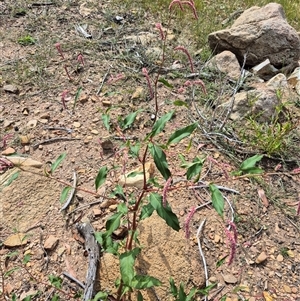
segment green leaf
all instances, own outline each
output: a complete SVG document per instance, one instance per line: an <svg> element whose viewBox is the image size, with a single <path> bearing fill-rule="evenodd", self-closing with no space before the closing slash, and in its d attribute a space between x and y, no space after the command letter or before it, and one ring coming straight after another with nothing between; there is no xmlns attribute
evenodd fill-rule
<svg viewBox="0 0 300 301"><path fill-rule="evenodd" d="M212 184L210 184L209 187L211 193L212 201L213 206L217 212L221 217L223 217L224 207L224 199L220 191L216 185Z"/></svg>
<svg viewBox="0 0 300 301"><path fill-rule="evenodd" d="M172 103L176 106L183 106L188 107L188 104L185 102L180 100L176 100Z"/></svg>
<svg viewBox="0 0 300 301"><path fill-rule="evenodd" d="M120 246L120 244L112 239L111 235L106 232L95 232L95 238L96 240L102 248L104 250L108 253L110 253L118 256L118 250Z"/></svg>
<svg viewBox="0 0 300 301"><path fill-rule="evenodd" d="M65 186L67 187L64 187L61 193L60 198L60 202L61 204L65 202L71 189L73 188L69 186Z"/></svg>
<svg viewBox="0 0 300 301"><path fill-rule="evenodd" d="M122 186L118 184L113 191L113 195L120 198L124 200L126 200L126 197L124 193L123 188Z"/></svg>
<svg viewBox="0 0 300 301"><path fill-rule="evenodd" d="M149 150L154 160L155 164L157 168L165 179L166 181L171 175L171 173L168 167L168 162L167 164L166 156L161 147L155 145L151 143L149 145Z"/></svg>
<svg viewBox="0 0 300 301"><path fill-rule="evenodd" d="M183 128L177 130L172 134L167 143L167 145L169 145L173 143L177 143L181 141L183 139L189 136L197 127L198 123L197 122L192 124L191 124Z"/></svg>
<svg viewBox="0 0 300 301"><path fill-rule="evenodd" d="M173 87L173 85L169 83L166 79L163 78L159 78L158 81L159 82L163 84L167 87L172 89Z"/></svg>
<svg viewBox="0 0 300 301"><path fill-rule="evenodd" d="M82 87L78 87L78 89L77 89L74 101L73 108L72 107L73 112L74 112L76 105L82 90Z"/></svg>
<svg viewBox="0 0 300 301"><path fill-rule="evenodd" d="M52 163L51 168L51 174L55 171L61 162L65 159L66 155L66 153L62 153L62 154L58 156L58 157L54 163Z"/></svg>
<svg viewBox="0 0 300 301"><path fill-rule="evenodd" d="M124 120L120 121L120 125L122 129L125 129L131 126L135 120L138 113L142 111L143 110L138 110L136 111L131 113L126 116Z"/></svg>
<svg viewBox="0 0 300 301"><path fill-rule="evenodd" d="M118 212L109 217L106 222L106 227L107 233L108 235L112 234L115 230L119 228L121 218L125 215L121 212Z"/></svg>
<svg viewBox="0 0 300 301"><path fill-rule="evenodd" d="M117 212L119 213L123 213L121 214L126 215L128 213L128 209L126 204L124 203L120 203L117 207Z"/></svg>
<svg viewBox="0 0 300 301"><path fill-rule="evenodd" d="M172 295L176 298L177 298L178 292L178 291L173 278L171 276L169 281L170 285L170 290Z"/></svg>
<svg viewBox="0 0 300 301"><path fill-rule="evenodd" d="M4 187L6 187L10 185L13 181L17 179L20 173L20 171L16 171L18 172L13 173L5 182L3 186Z"/></svg>
<svg viewBox="0 0 300 301"><path fill-rule="evenodd" d="M177 217L172 211L171 207L168 204L164 207L162 203L162 196L157 193L150 193L149 198L151 204L161 218L165 220L167 224L168 225L176 231L180 231L179 221Z"/></svg>
<svg viewBox="0 0 300 301"><path fill-rule="evenodd" d="M9 276L16 271L19 270L19 267L15 267L11 269L4 273L3 276L5 278Z"/></svg>
<svg viewBox="0 0 300 301"><path fill-rule="evenodd" d="M27 264L30 260L31 259L30 254L26 254L23 259L22 263L25 264Z"/></svg>
<svg viewBox="0 0 300 301"><path fill-rule="evenodd" d="M101 117L104 125L107 130L110 131L110 115L108 114L102 114L102 115Z"/></svg>
<svg viewBox="0 0 300 301"><path fill-rule="evenodd" d="M133 279L132 278L131 286L136 289L145 289L150 288L154 286L160 286L161 284L161 282L157 279L151 276L145 275L135 275Z"/></svg>
<svg viewBox="0 0 300 301"><path fill-rule="evenodd" d="M137 294L138 294L137 299L137 301L143 301L143 297L140 291L138 291Z"/></svg>
<svg viewBox="0 0 300 301"><path fill-rule="evenodd" d="M257 155L253 156L249 158L242 162L242 163L239 169L245 173L248 173L248 170L253 168L254 166L255 168L256 163L260 161L263 157L263 155Z"/></svg>
<svg viewBox="0 0 300 301"><path fill-rule="evenodd" d="M195 157L192 163L186 163L181 165L181 167L187 167L187 179L190 180L195 176L196 176L195 182L196 181L198 181L201 174L202 168L205 161L205 158L201 158Z"/></svg>
<svg viewBox="0 0 300 301"><path fill-rule="evenodd" d="M129 148L129 153L135 157L137 158L139 157L139 153L141 146L142 145L138 142L136 143L134 144L136 145L130 145Z"/></svg>
<svg viewBox="0 0 300 301"><path fill-rule="evenodd" d="M103 300L101 301L107 300L108 294L105 292L98 292L95 296L92 301L94 301Z"/></svg>
<svg viewBox="0 0 300 301"><path fill-rule="evenodd" d="M120 268L121 278L124 284L128 286L131 286L132 281L135 275L134 268L135 259L140 252L140 248L135 248L132 250L121 254L119 258L120 260Z"/></svg>
<svg viewBox="0 0 300 301"><path fill-rule="evenodd" d="M151 216L155 209L154 208L151 204L151 203L148 204L143 206L141 212L140 216L140 220L142 220L147 218Z"/></svg>
<svg viewBox="0 0 300 301"><path fill-rule="evenodd" d="M225 256L221 258L221 259L217 261L216 266L217 268L224 264L225 260L228 256L229 255L225 255Z"/></svg>
<svg viewBox="0 0 300 301"><path fill-rule="evenodd" d="M56 288L61 289L62 287L62 279L60 277L52 275L49 275L48 278L51 284Z"/></svg>
<svg viewBox="0 0 300 301"><path fill-rule="evenodd" d="M171 119L174 113L174 111L171 111L160 118L156 121L152 128L152 130L148 136L146 137L149 138L153 137L155 136L161 132L165 127L166 123Z"/></svg>
<svg viewBox="0 0 300 301"><path fill-rule="evenodd" d="M217 282L215 283L213 283L209 285L202 289L200 289L196 292L203 294L201 295L206 295L206 297L209 293L211 289L212 290L217 284Z"/></svg>
<svg viewBox="0 0 300 301"><path fill-rule="evenodd" d="M179 300L182 301L186 301L186 298L187 296L184 290L184 286L183 283L180 283L179 294Z"/></svg>
<svg viewBox="0 0 300 301"><path fill-rule="evenodd" d="M189 301L194 300L195 295L197 292L197 290L194 286L190 291L186 298L186 301Z"/></svg>
<svg viewBox="0 0 300 301"><path fill-rule="evenodd" d="M102 167L101 167L96 177L95 182L96 192L100 186L106 181L106 177L107 177L108 170L106 166Z"/></svg>
<svg viewBox="0 0 300 301"><path fill-rule="evenodd" d="M60 299L59 295L58 294L54 294L54 295L51 299L51 301L59 301Z"/></svg>

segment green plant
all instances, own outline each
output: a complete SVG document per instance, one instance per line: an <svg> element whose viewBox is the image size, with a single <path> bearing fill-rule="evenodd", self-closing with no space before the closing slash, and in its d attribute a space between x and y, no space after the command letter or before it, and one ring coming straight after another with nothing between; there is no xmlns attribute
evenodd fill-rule
<svg viewBox="0 0 300 301"><path fill-rule="evenodd" d="M22 37L18 39L18 43L24 46L33 45L36 43L36 39L35 39L30 35L29 34L27 35Z"/></svg>

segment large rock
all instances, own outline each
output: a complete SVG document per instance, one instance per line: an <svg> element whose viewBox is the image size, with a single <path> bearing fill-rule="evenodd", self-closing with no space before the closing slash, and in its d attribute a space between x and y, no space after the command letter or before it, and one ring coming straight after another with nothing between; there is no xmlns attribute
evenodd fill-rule
<svg viewBox="0 0 300 301"><path fill-rule="evenodd" d="M234 104L229 115L230 119L235 121L243 119L247 117L252 117L257 121L263 123L271 121L276 112L276 108L280 105L280 101L278 98L274 89L263 88L259 88L254 90L240 92L235 95ZM220 105L218 109L231 108L231 99L221 105Z"/></svg>
<svg viewBox="0 0 300 301"><path fill-rule="evenodd" d="M246 65L251 67L256 65L268 58L273 66L279 68L291 64L299 59L300 55L300 40L297 31L287 23L283 9L280 4L270 3L261 8L256 6L252 7L244 12L234 23L231 28L226 29L211 33L208 37L210 47L215 53L219 53L225 50L229 50L235 54L242 65L245 55L246 57Z"/></svg>

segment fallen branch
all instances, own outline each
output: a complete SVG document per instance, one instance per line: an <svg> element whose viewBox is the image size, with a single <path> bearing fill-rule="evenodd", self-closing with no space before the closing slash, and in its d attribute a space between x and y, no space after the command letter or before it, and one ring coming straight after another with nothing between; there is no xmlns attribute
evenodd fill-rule
<svg viewBox="0 0 300 301"><path fill-rule="evenodd" d="M86 301L87 301L92 299L94 294L94 287L96 278L96 274L99 260L99 251L100 253L99 247L96 240L95 239L94 234L94 230L90 223L88 221L87 223L79 224L77 228L80 234L84 237L85 241L85 248L88 253L89 261L88 265L88 269L86 277L86 283L84 291L83 299L81 300Z"/></svg>
<svg viewBox="0 0 300 301"><path fill-rule="evenodd" d="M34 146L33 144L33 149L35 149L40 145L46 144L59 141L68 141L77 140L81 140L80 138L76 138L64 137L56 137L54 138L48 139L38 143L37 142Z"/></svg>

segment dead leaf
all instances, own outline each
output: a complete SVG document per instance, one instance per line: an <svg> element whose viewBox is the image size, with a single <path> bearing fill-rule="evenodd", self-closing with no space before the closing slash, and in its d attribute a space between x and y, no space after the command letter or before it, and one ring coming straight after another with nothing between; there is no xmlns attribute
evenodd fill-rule
<svg viewBox="0 0 300 301"><path fill-rule="evenodd" d="M258 189L258 193L259 197L261 200L263 204L266 208L269 206L269 203L265 195L265 193L263 189Z"/></svg>

